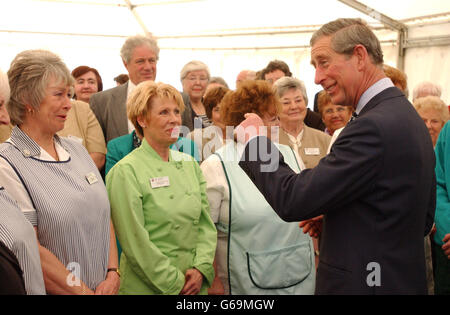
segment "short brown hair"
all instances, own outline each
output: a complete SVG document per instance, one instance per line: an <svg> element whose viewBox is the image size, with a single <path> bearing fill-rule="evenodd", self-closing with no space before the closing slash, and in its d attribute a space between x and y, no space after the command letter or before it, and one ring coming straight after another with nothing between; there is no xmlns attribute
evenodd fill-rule
<svg viewBox="0 0 450 315"><path fill-rule="evenodd" d="M205 108L205 111L207 116L211 121L212 117L212 110L218 105L225 95L230 89L227 88L223 86L216 86L218 87L213 87L209 90L208 90L203 99L203 103Z"/></svg>
<svg viewBox="0 0 450 315"><path fill-rule="evenodd" d="M262 79L265 79L265 75L268 73L270 73L276 70L278 70L282 71L285 75L285 76L290 77L292 76L292 74L290 70L288 65L283 61L279 60L274 60L270 62L269 63L262 71Z"/></svg>
<svg viewBox="0 0 450 315"><path fill-rule="evenodd" d="M401 88L402 92L406 92L407 86L407 81L406 74L398 69L390 66L384 63L383 68L384 72L386 76L392 80L393 84L397 86L397 84L399 84Z"/></svg>
<svg viewBox="0 0 450 315"><path fill-rule="evenodd" d="M321 115L323 115L323 109L326 105L331 104L332 104L331 98L328 93L324 90L323 90L319 92L317 98L317 102L318 110Z"/></svg>
<svg viewBox="0 0 450 315"><path fill-rule="evenodd" d="M274 92L271 85L267 81L259 80L252 80L250 81L244 81L241 86L229 95L227 94L224 98L222 103L224 104L220 110L221 119L226 126L237 126L245 119L244 115L247 113L255 113L261 116L266 113L277 114L281 111L281 104Z"/></svg>
<svg viewBox="0 0 450 315"><path fill-rule="evenodd" d="M120 84L124 84L129 80L129 76L126 74L122 74L118 75L118 76L114 78L114 81Z"/></svg>
<svg viewBox="0 0 450 315"><path fill-rule="evenodd" d="M86 66L79 66L72 71L72 76L76 79L81 76L87 73L88 72L92 72L94 73L96 77L97 83L98 92L99 92L103 90L103 86L101 77L97 70L94 68L93 68Z"/></svg>
<svg viewBox="0 0 450 315"><path fill-rule="evenodd" d="M143 81L133 91L127 102L127 116L133 124L138 134L143 135L143 130L137 121L139 116L146 116L150 110L153 99L157 98L173 100L178 104L181 112L184 112L185 106L181 94L176 89L170 85L162 83L156 83L152 81Z"/></svg>

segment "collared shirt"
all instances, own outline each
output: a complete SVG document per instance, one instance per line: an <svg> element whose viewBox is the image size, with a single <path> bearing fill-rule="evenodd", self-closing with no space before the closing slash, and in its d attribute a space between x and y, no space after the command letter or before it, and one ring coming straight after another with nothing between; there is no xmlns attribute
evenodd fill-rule
<svg viewBox="0 0 450 315"><path fill-rule="evenodd" d="M28 219L30 213L36 213L29 195L18 176L10 164L4 159L0 159L0 172L2 175L2 181L4 186L8 187L8 191L11 196L17 201L19 207ZM70 159L70 155L61 145L58 141L54 141L56 151L58 155L60 161L67 161ZM37 159L45 161L56 161L52 156L41 147L40 148L40 153L34 157L38 158ZM6 141L16 146L11 138Z"/></svg>
<svg viewBox="0 0 450 315"><path fill-rule="evenodd" d="M394 85L391 80L392 79L387 78L383 78L371 86L364 92L360 98L355 111L357 115L358 115L371 99L386 89L392 87L394 87Z"/></svg>
<svg viewBox="0 0 450 315"><path fill-rule="evenodd" d="M137 86L130 80L128 81L127 96L127 101L131 95L131 94ZM136 129L135 128L131 121L127 118L128 128L128 133L132 133L131 132Z"/></svg>

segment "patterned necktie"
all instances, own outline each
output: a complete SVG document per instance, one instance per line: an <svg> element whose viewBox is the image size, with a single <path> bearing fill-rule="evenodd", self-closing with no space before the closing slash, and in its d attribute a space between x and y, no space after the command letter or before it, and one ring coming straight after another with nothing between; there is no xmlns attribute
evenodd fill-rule
<svg viewBox="0 0 450 315"><path fill-rule="evenodd" d="M358 116L358 115L355 111L354 113L353 111L352 116L349 122L351 122L355 120Z"/></svg>

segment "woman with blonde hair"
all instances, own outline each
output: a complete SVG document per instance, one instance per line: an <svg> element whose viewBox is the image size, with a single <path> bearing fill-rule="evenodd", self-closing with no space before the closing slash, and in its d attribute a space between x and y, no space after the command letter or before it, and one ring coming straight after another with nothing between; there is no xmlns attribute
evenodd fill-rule
<svg viewBox="0 0 450 315"><path fill-rule="evenodd" d="M447 105L437 96L427 96L425 97L417 98L413 104L419 115L423 120L427 127L431 137L434 146L435 146L441 130L445 124L449 119L449 113Z"/></svg>
<svg viewBox="0 0 450 315"><path fill-rule="evenodd" d="M213 259L216 246L216 230L209 214L209 206L206 194L206 184L198 164L192 156L168 148L177 140L184 106L180 93L170 85L145 81L138 85L127 102L127 113L137 132L143 135L141 146L130 153L112 167L106 178L107 189L110 197L112 217L122 251L120 267L122 276L119 294L206 294L214 278Z"/></svg>

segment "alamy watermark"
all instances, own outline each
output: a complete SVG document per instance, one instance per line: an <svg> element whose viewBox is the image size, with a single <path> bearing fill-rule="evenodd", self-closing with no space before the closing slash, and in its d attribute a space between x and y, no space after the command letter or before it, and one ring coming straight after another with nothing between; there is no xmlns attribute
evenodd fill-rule
<svg viewBox="0 0 450 315"><path fill-rule="evenodd" d="M375 262L370 262L369 264L368 262L366 269L369 273L366 278L366 282L369 287L380 287L381 285L381 267L379 263Z"/></svg>

